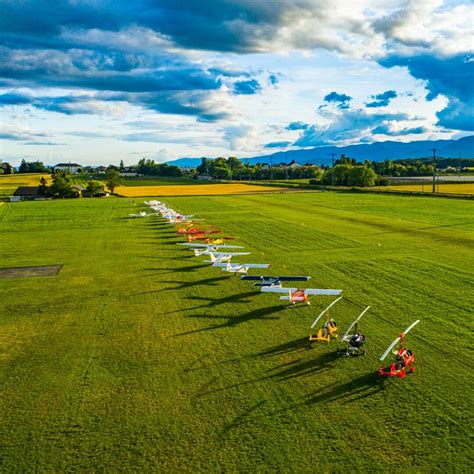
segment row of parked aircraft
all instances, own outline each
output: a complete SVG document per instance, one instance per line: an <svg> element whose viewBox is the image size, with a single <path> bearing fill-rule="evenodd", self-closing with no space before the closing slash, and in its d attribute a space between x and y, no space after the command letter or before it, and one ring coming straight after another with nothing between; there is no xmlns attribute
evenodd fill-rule
<svg viewBox="0 0 474 474"><path fill-rule="evenodd" d="M337 324L330 315L330 309L342 299L342 289L332 289L284 287L282 283L309 281L311 276L259 276L247 275L250 269L268 269L272 265L265 263L239 263L231 262L232 258L250 255L250 252L242 252L243 246L225 244L225 240L233 240L233 237L212 237L223 232L213 226L206 226L198 223L199 219L195 219L193 215L183 215L170 208L166 204L159 201L144 201L154 213L162 216L168 223L181 225L177 230L178 235L185 236L188 241L177 245L185 247L192 251L196 257L203 256L210 258L203 261L226 272L237 274L242 274L241 280L254 282L254 286L259 287L262 292L280 294L279 299L288 301L293 304L300 303L311 304L309 299L311 295L326 296L339 296L332 303L319 314L310 327L309 340L328 343L335 338L347 345L341 350L337 350L338 354L357 356L367 354L364 345L367 338L358 331L358 324L361 319L369 310L370 306L366 307L349 326L339 339ZM404 347L404 337L419 321L418 319L397 337L379 359L383 362L392 351L396 358L387 370L382 365L377 373L381 376L398 377L404 378L407 372L413 372L414 353ZM149 217L145 211L138 214L130 214L131 217ZM316 330L319 322L325 315L325 322ZM399 347L393 351L399 341ZM204 239L204 243L196 242Z"/></svg>

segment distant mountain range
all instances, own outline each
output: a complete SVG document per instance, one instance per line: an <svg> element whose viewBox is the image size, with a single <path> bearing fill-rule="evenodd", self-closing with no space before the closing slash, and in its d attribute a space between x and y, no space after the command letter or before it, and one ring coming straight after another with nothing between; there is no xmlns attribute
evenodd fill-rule
<svg viewBox="0 0 474 474"><path fill-rule="evenodd" d="M300 149L249 158L242 158L243 162L251 164L273 162L273 164L295 161L301 164L310 163L321 165L331 163L333 153L336 160L343 154L358 161L368 160L373 161L395 160L411 158L424 158L432 156L432 150L436 147L436 155L445 158L456 158L460 156L464 158L474 158L474 135L455 140L434 140L414 141L406 143L389 141L339 147L335 146L326 146L309 149ZM201 158L181 158L166 163L182 167L197 167L201 162Z"/></svg>

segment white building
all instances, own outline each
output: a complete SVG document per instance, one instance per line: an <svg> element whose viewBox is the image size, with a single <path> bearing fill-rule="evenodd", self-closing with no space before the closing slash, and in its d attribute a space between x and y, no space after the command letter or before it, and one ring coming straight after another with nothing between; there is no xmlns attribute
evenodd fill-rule
<svg viewBox="0 0 474 474"><path fill-rule="evenodd" d="M82 173L82 166L76 163L60 163L54 166L54 170L55 172L60 171L65 171L68 173L73 174L77 174Z"/></svg>

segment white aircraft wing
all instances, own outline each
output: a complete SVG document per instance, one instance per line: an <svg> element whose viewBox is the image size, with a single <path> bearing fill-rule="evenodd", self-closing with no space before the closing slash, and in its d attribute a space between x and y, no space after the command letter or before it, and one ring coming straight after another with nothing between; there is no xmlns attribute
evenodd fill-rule
<svg viewBox="0 0 474 474"><path fill-rule="evenodd" d="M327 307L321 312L310 327L311 329L314 328L322 316L334 305L340 300L343 298L341 297L340 297L335 300Z"/></svg>
<svg viewBox="0 0 474 474"><path fill-rule="evenodd" d="M190 247L204 248L213 247L208 244L192 243L177 243L177 245L185 246Z"/></svg>
<svg viewBox="0 0 474 474"><path fill-rule="evenodd" d="M296 289L298 288L287 288L281 287L265 286L267 287L262 287L261 290L262 292L279 293L283 293L288 294L289 292L293 293L298 290Z"/></svg>
<svg viewBox="0 0 474 474"><path fill-rule="evenodd" d="M270 264L257 264L237 263L233 263L235 264L229 263L214 263L213 266L218 267L240 268L268 268L272 265Z"/></svg>
<svg viewBox="0 0 474 474"><path fill-rule="evenodd" d="M354 326L363 316L370 308L370 306L367 306L362 312L350 325L348 329L346 331L341 337L340 340L342 341L346 341L346 339L348 336L348 335Z"/></svg>
<svg viewBox="0 0 474 474"><path fill-rule="evenodd" d="M250 252L232 252L228 253L218 252L210 252L210 255L215 255L213 256L217 258L224 257L229 257L246 255L250 255Z"/></svg>
<svg viewBox="0 0 474 474"><path fill-rule="evenodd" d="M177 245L200 248L207 248L210 250L215 249L219 249L223 248L228 249L232 248L233 249L237 249L245 248L241 246L229 245L217 245L211 244L191 243L177 243Z"/></svg>
<svg viewBox="0 0 474 474"><path fill-rule="evenodd" d="M340 295L342 292L342 290L334 289L304 289L305 295L319 295L336 296Z"/></svg>

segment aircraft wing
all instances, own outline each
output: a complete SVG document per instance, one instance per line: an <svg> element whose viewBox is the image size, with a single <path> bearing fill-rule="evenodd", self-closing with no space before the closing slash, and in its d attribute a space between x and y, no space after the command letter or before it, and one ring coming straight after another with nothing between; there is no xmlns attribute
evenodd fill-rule
<svg viewBox="0 0 474 474"><path fill-rule="evenodd" d="M329 289L305 289L304 291L306 295L320 295L337 296L341 294L343 290Z"/></svg>
<svg viewBox="0 0 474 474"><path fill-rule="evenodd" d="M218 267L242 268L267 268L271 266L270 264L256 264L236 263L214 263L213 266Z"/></svg>
<svg viewBox="0 0 474 474"><path fill-rule="evenodd" d="M177 243L177 245L186 246L191 247L204 248L212 247L212 245L196 243Z"/></svg>
<svg viewBox="0 0 474 474"><path fill-rule="evenodd" d="M283 293L287 294L290 292L294 293L295 292L297 291L297 288L290 288L274 287L268 286L270 287L262 287L261 290L262 292L279 293Z"/></svg>
<svg viewBox="0 0 474 474"><path fill-rule="evenodd" d="M206 244L202 244L208 247L216 248L218 249L225 248L223 249L228 249L232 248L233 249L240 248L244 248L243 246L229 245L220 245Z"/></svg>
<svg viewBox="0 0 474 474"><path fill-rule="evenodd" d="M217 252L210 252L210 254L212 254L217 258L229 256L233 257L234 256L250 255L250 252L235 252L231 253Z"/></svg>
<svg viewBox="0 0 474 474"><path fill-rule="evenodd" d="M277 277L273 277L281 281L307 281L311 279L311 276L281 276Z"/></svg>
<svg viewBox="0 0 474 474"><path fill-rule="evenodd" d="M235 264L237 265L248 268L268 268L272 265L270 264Z"/></svg>

